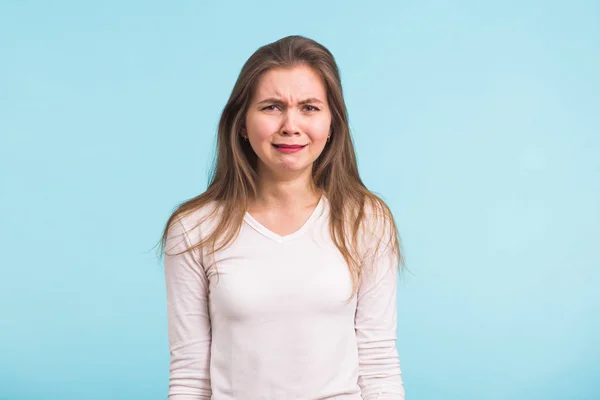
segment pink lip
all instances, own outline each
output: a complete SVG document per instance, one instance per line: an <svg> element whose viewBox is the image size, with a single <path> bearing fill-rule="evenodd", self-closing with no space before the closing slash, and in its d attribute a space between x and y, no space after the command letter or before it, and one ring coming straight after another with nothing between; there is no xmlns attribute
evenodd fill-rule
<svg viewBox="0 0 600 400"><path fill-rule="evenodd" d="M273 147L277 150L284 153L290 153L297 152L303 149L307 145L279 145L277 146L273 145Z"/></svg>

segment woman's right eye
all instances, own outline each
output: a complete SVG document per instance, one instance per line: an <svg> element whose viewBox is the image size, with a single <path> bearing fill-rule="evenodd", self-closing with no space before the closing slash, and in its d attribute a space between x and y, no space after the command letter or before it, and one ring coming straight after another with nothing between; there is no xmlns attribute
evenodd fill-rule
<svg viewBox="0 0 600 400"><path fill-rule="evenodd" d="M274 109L270 107L278 107L275 105L270 105L262 109L265 110L272 110Z"/></svg>

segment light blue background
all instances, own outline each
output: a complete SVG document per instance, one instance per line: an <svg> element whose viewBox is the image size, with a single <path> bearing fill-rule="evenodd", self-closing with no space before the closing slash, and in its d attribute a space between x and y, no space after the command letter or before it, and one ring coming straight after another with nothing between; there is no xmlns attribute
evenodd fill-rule
<svg viewBox="0 0 600 400"><path fill-rule="evenodd" d="M498 1L325 2L79 1L4 1L0 3L0 237L2 251L0 289L0 399L18 400L165 399L168 381L168 355L163 271L153 248L174 205L205 190L218 119L242 64L260 46L290 34L301 34L320 41L332 51L339 63L362 175L368 186L388 202L397 218L409 269L400 285L398 346L409 400L554 399L600 399L600 7L598 2Z"/></svg>

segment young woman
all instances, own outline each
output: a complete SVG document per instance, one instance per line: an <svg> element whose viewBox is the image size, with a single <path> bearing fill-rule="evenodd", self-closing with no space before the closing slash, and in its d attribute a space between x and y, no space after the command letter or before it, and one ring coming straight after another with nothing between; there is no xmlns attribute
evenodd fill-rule
<svg viewBox="0 0 600 400"><path fill-rule="evenodd" d="M359 177L338 68L332 54L319 43L301 36L289 36L257 49L243 67L219 122L216 164L208 190L180 205L169 219L162 236L167 295L168 331L171 358L169 392L170 400L212 399L217 400L290 399L398 400L406 398L396 346L396 297L398 270L404 264L398 234L391 211L381 199L367 189Z"/></svg>

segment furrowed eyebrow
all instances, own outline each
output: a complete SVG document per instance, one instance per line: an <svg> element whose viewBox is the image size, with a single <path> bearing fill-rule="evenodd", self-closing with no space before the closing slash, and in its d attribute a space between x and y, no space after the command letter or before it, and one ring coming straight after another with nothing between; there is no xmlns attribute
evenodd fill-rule
<svg viewBox="0 0 600 400"><path fill-rule="evenodd" d="M260 105L266 103L272 103L283 104L282 100L277 98L271 97L272 98L263 99L256 104ZM302 105L310 103L316 103L323 104L323 102L322 101L318 99L313 97L314 98L308 98L297 103L300 105Z"/></svg>

